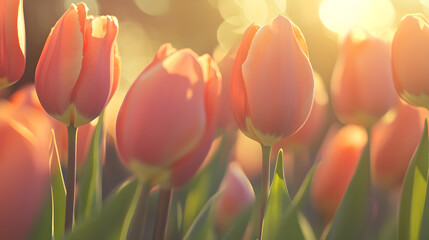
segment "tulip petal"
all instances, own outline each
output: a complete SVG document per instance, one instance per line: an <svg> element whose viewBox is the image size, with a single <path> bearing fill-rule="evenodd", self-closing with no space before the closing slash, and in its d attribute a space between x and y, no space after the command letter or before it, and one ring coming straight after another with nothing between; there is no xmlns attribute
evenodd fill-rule
<svg viewBox="0 0 429 240"><path fill-rule="evenodd" d="M2 0L0 3L0 89L8 86L19 80L24 72L25 64L25 31L23 11L22 0L8 1L10 0Z"/></svg>
<svg viewBox="0 0 429 240"><path fill-rule="evenodd" d="M67 116L71 98L72 91L79 76L83 58L83 43L82 26L80 20L81 16L86 15L86 11L78 11L77 5L72 5L64 14L52 29L50 34L47 39L36 69L35 78L35 85L40 102L47 112L59 120L66 124L70 123L70 118Z"/></svg>
<svg viewBox="0 0 429 240"><path fill-rule="evenodd" d="M71 118L72 123L76 126L84 125L99 115L107 103L107 100L111 94L112 88L114 84L114 74L115 68L114 53L114 42L118 31L117 18L110 16L103 16L88 20L84 37L84 53L81 72L72 93L72 100L75 105L76 111L74 115L75 119Z"/></svg>
<svg viewBox="0 0 429 240"><path fill-rule="evenodd" d="M237 54L232 72L230 89L230 93L231 107L233 111L233 115L240 129L248 136L253 139L258 139L256 135L254 134L253 129L248 129L248 126L246 122L246 118L250 115L249 110L247 93L246 92L246 84L243 78L243 74L241 66L246 59L253 39L256 33L261 27L257 25L251 25L244 34L243 39Z"/></svg>

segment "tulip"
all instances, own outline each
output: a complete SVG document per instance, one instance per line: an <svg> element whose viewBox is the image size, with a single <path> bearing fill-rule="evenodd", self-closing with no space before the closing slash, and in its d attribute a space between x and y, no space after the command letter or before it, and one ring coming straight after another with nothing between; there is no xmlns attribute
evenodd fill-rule
<svg viewBox="0 0 429 240"><path fill-rule="evenodd" d="M397 91L401 98L410 104L423 107L429 109L429 71L428 67L429 61L429 21L421 14L411 14L403 17L400 22L394 36L392 43L392 56L391 61L393 72L394 83Z"/></svg>
<svg viewBox="0 0 429 240"><path fill-rule="evenodd" d="M46 199L49 188L49 140L47 132L49 132L49 123L41 113L31 108L18 108L8 102L4 101L0 103L0 134L2 141L0 147L0 239L27 239L36 224L37 219L44 203Z"/></svg>
<svg viewBox="0 0 429 240"><path fill-rule="evenodd" d="M362 152L367 142L367 134L364 128L356 125L347 125L336 132L332 137L328 139L329 143L324 148L320 163L314 175L310 191L311 200L314 207L328 220L332 218L341 202L344 195L357 167Z"/></svg>
<svg viewBox="0 0 429 240"><path fill-rule="evenodd" d="M281 139L291 135L298 131L307 119L311 109L314 96L314 84L312 68L308 56L307 46L299 28L286 18L279 16L269 24L261 27L253 24L245 32L235 60L232 72L230 90L230 97L232 112L238 126L245 135L261 144L262 150L262 181L260 210L259 237L261 237L263 219L269 188L269 162L271 146Z"/></svg>
<svg viewBox="0 0 429 240"><path fill-rule="evenodd" d="M394 116L388 118L384 118L373 126L371 133L371 164L372 180L380 187L387 190L397 190L401 187L410 161L419 143L424 126L424 115L418 110L402 102L398 102Z"/></svg>
<svg viewBox="0 0 429 240"><path fill-rule="evenodd" d="M249 181L238 163L234 162L231 162L228 167L226 174L220 186L221 194L216 204L215 209L215 214L216 224L218 228L221 233L226 233L228 229L236 218L252 207L255 200L255 197L253 189Z"/></svg>
<svg viewBox="0 0 429 240"><path fill-rule="evenodd" d="M116 89L119 77L119 57L115 41L118 29L117 19L112 16L105 16L97 17L87 16L87 7L83 2L70 7L57 22L50 32L37 65L35 76L35 85L40 102L44 108L51 116L69 126L77 127L90 122L100 114L112 96Z"/></svg>
<svg viewBox="0 0 429 240"><path fill-rule="evenodd" d="M176 50L167 44L159 49L153 61L139 76L129 90L125 98L118 115L116 130L117 138L117 147L124 163L140 178L154 185L159 183L162 188L180 187L190 180L202 163L209 150L215 135L217 120L218 99L220 88L220 75L214 62L207 54L199 57L190 49Z"/></svg>
<svg viewBox="0 0 429 240"><path fill-rule="evenodd" d="M354 29L346 36L341 48L341 52L335 67L332 79L331 90L333 105L338 116L343 122L350 124L356 124L366 127L370 127L388 111L392 107L395 102L396 98L394 87L392 83L392 72L390 62L390 58L389 45L382 40L374 37L370 35L366 32L358 29Z"/></svg>
<svg viewBox="0 0 429 240"><path fill-rule="evenodd" d="M25 30L22 0L0 0L0 89L4 88L18 81L24 72L25 66Z"/></svg>
<svg viewBox="0 0 429 240"><path fill-rule="evenodd" d="M308 52L304 38L298 27L286 18L279 16L268 25L261 26L251 25L245 33L236 57L232 72L230 91L231 106L235 120L244 134L266 146L271 146L279 140L291 135L299 130L306 120L311 110L314 92L314 83L312 69L308 57Z"/></svg>

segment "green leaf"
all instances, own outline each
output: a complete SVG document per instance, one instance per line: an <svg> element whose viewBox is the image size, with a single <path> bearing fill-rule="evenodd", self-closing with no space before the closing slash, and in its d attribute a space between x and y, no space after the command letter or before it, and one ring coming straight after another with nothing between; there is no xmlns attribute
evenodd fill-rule
<svg viewBox="0 0 429 240"><path fill-rule="evenodd" d="M65 239L69 240L94 239L112 240L123 239L125 240L129 225L131 221L133 213L136 207L140 192L141 184L135 179L124 183L114 195L110 196L101 210L98 214L77 224L72 233L68 234Z"/></svg>
<svg viewBox="0 0 429 240"><path fill-rule="evenodd" d="M303 214L301 214L299 210L300 210L308 196L313 177L318 165L316 163L310 170L307 174L299 189L292 202L288 208L286 213L283 217L281 221L284 227L280 229L280 236L287 236L291 239L315 239L313 230Z"/></svg>
<svg viewBox="0 0 429 240"><path fill-rule="evenodd" d="M102 202L102 159L103 154L102 152L103 148L101 145L104 137L103 124L103 113L99 118L96 128L95 128L87 160L83 168L82 173L79 180L79 193L77 199L76 218L78 222L91 216L99 212L101 208Z"/></svg>
<svg viewBox="0 0 429 240"><path fill-rule="evenodd" d="M59 156L54 134L52 131L51 156L51 164L50 162L51 170L51 197L52 209L51 207L52 215L52 235L54 239L58 239L62 238L64 234L65 220L66 194L66 190L63 178Z"/></svg>
<svg viewBox="0 0 429 240"><path fill-rule="evenodd" d="M244 211L238 216L235 218L231 225L226 232L226 233L222 238L222 240L233 240L242 239L252 214L252 207L250 207Z"/></svg>
<svg viewBox="0 0 429 240"><path fill-rule="evenodd" d="M289 195L284 177L283 168L283 152L281 149L278 154L273 180L271 186L267 204L263 221L262 232L262 239L266 240L275 239L282 239L281 232L285 226L282 219L291 203L291 199Z"/></svg>
<svg viewBox="0 0 429 240"><path fill-rule="evenodd" d="M363 152L357 167L339 207L336 213L326 239L331 240L357 239L359 238L359 234L362 229L363 224L367 211L370 189L370 143L369 140Z"/></svg>
<svg viewBox="0 0 429 240"><path fill-rule="evenodd" d="M197 216L184 237L183 240L192 240L207 239L210 233L211 229L210 229L212 217L211 216L213 211L211 211L213 203L218 199L222 192L223 191L219 191L211 197L206 203Z"/></svg>
<svg viewBox="0 0 429 240"><path fill-rule="evenodd" d="M429 156L428 151L428 132L427 121L425 121L424 131L420 142L409 165L405 178L402 190L399 212L398 233L398 239L418 239L421 225L425 201L425 198L427 186L428 160ZM426 236L426 230L422 233Z"/></svg>
<svg viewBox="0 0 429 240"><path fill-rule="evenodd" d="M425 201L423 214L421 226L420 231L420 239L429 239L429 228L427 227L422 227L425 226L429 226L429 172L428 175L428 179L427 184Z"/></svg>

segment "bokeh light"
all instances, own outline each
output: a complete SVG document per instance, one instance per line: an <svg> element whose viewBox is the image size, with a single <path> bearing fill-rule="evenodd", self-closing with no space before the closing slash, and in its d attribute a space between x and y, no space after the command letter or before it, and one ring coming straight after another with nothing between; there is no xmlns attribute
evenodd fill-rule
<svg viewBox="0 0 429 240"><path fill-rule="evenodd" d="M156 16L162 15L168 11L170 7L170 0L155 0L157 1L149 0L134 0L137 6L145 13L149 15Z"/></svg>
<svg viewBox="0 0 429 240"><path fill-rule="evenodd" d="M395 10L390 0L324 0L321 4L319 10L319 15L321 20L325 27L332 31L341 35L345 34L349 30L353 27L359 27L365 29L374 34L384 31L392 26L395 16Z"/></svg>

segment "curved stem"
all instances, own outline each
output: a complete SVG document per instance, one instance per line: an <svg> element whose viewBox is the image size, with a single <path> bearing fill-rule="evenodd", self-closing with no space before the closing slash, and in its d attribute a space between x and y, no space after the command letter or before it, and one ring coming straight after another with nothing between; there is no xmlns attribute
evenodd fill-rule
<svg viewBox="0 0 429 240"><path fill-rule="evenodd" d="M67 191L66 200L65 223L65 231L71 231L73 227L74 220L75 198L76 173L76 136L77 128L73 126L68 126L67 131L68 129L68 163L67 170L66 193Z"/></svg>
<svg viewBox="0 0 429 240"><path fill-rule="evenodd" d="M146 211L146 204L149 194L149 192L151 188L149 184L145 183L143 183L141 188L136 210L133 219L132 225L129 233L127 238L131 240L142 238L141 237L144 227L144 223Z"/></svg>
<svg viewBox="0 0 429 240"><path fill-rule="evenodd" d="M270 180L270 158L271 146L265 146L261 144L262 152L262 177L261 194L260 211L259 234L259 239L261 239L262 229L262 225L265 211L265 207L267 202L269 192Z"/></svg>
<svg viewBox="0 0 429 240"><path fill-rule="evenodd" d="M155 226L155 229L153 237L154 240L161 240L165 239L166 235L167 223L169 212L172 196L172 189L170 188L168 189L161 189L158 203L157 214Z"/></svg>

